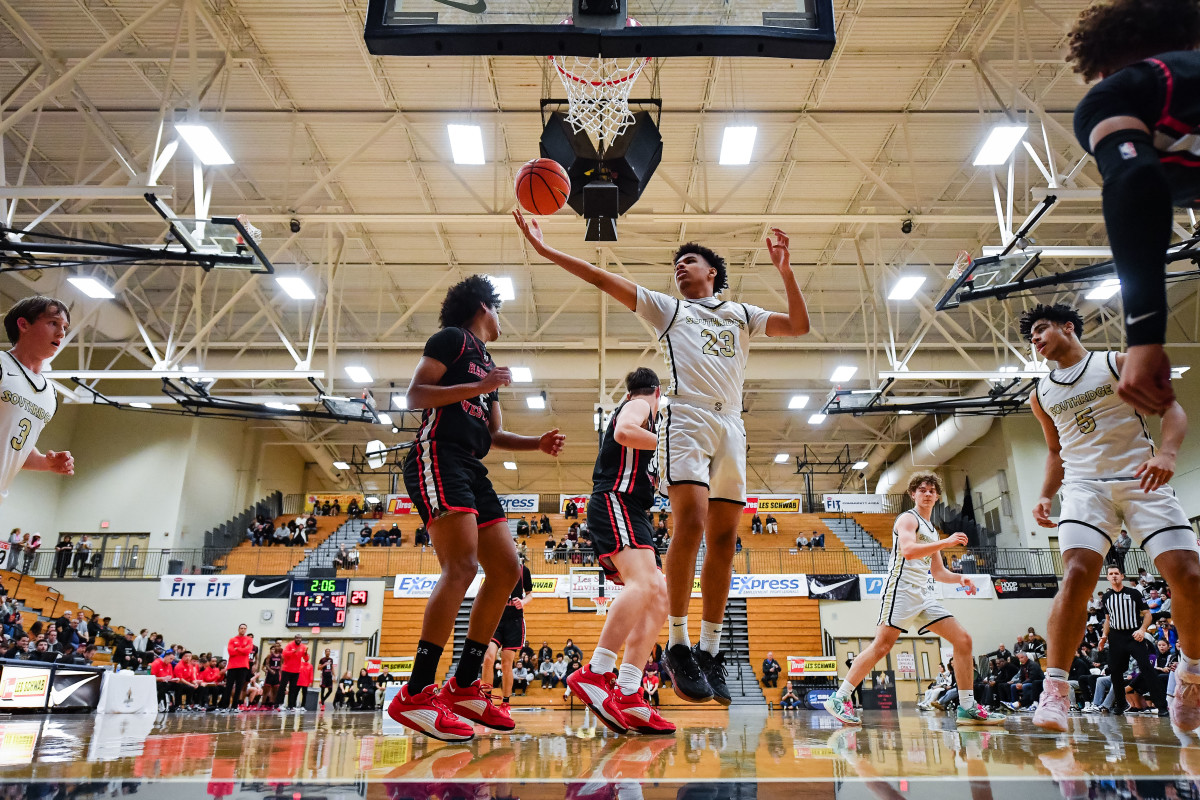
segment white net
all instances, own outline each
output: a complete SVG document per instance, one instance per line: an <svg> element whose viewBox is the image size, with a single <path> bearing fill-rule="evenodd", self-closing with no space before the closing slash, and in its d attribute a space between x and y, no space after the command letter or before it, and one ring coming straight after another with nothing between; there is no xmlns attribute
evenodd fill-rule
<svg viewBox="0 0 1200 800"><path fill-rule="evenodd" d="M575 132L586 132L598 140L610 142L623 133L635 120L629 109L629 96L638 76L650 59L646 57L624 59L584 58L573 56L550 56L551 61L567 94L569 105L567 119ZM635 26L640 24L630 18L626 25Z"/></svg>

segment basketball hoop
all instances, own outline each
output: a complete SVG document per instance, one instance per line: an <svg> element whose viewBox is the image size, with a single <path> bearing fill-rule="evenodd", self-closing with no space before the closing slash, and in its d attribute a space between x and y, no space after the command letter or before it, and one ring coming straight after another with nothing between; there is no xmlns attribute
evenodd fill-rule
<svg viewBox="0 0 1200 800"><path fill-rule="evenodd" d="M969 270L973 264L973 259L968 251L964 250L959 252L951 269L947 276L948 279L956 279L960 277Z"/></svg>
<svg viewBox="0 0 1200 800"><path fill-rule="evenodd" d="M596 606L596 614L602 616L606 616L611 598L603 597L596 597L592 599Z"/></svg>
<svg viewBox="0 0 1200 800"><path fill-rule="evenodd" d="M630 93L638 76L651 59L647 57L624 59L585 58L574 56L548 56L568 96L569 108L567 119L576 133L586 132L602 141L611 142L625 131L635 120L628 106ZM640 23L629 17L625 27L640 27ZM573 24L572 18L568 18L561 24Z"/></svg>
<svg viewBox="0 0 1200 800"><path fill-rule="evenodd" d="M240 214L236 218L246 230L255 244L261 244L263 235L261 230L249 222L248 216L244 214ZM246 244L243 242L239 241L238 244Z"/></svg>

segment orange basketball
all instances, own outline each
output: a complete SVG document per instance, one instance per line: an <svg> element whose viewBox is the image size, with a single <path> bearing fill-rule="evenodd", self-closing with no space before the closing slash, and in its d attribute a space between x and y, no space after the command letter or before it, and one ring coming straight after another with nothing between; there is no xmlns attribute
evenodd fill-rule
<svg viewBox="0 0 1200 800"><path fill-rule="evenodd" d="M515 182L515 190L519 204L526 211L533 214L542 215L552 214L562 208L566 203L571 190L570 180L565 169L555 160L547 158L538 158L528 162L519 169Z"/></svg>

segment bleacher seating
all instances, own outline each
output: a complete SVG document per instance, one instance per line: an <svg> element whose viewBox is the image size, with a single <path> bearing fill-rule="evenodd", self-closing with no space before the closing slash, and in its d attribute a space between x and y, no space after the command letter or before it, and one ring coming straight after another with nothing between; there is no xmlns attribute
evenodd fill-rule
<svg viewBox="0 0 1200 800"><path fill-rule="evenodd" d="M293 547L274 545L267 547L253 545L249 539L238 545L222 559L217 560L222 572L233 574L285 574L295 568L305 557L305 551L313 549L323 542L349 519L346 515L339 516L317 517L317 531L309 535L307 547ZM285 515L275 519L273 524L277 528L296 518L296 515Z"/></svg>
<svg viewBox="0 0 1200 800"><path fill-rule="evenodd" d="M22 607L21 620L22 627L27 630L40 618L46 624L51 618L61 617L65 612L73 615L82 608L85 618L90 620L97 612L90 608L68 600L54 588L14 571L0 570L0 579L12 599L16 600ZM103 666L111 663L110 643L102 639L96 642L97 648L93 663L98 666ZM117 636L124 636L125 628L113 624L112 629Z"/></svg>
<svg viewBox="0 0 1200 800"><path fill-rule="evenodd" d="M750 645L749 661L757 676L761 679L761 665L768 652L773 652L785 673L781 676L780 687L786 680L787 656L819 656L823 653L822 630L819 609L819 601L808 598L798 597L794 598L751 598L747 600L747 616ZM768 699L778 699L770 696L771 690L767 689Z"/></svg>

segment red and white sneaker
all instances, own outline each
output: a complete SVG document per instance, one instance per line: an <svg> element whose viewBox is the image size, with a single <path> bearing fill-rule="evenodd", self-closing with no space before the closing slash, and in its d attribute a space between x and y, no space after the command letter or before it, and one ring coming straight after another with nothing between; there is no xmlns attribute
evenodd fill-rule
<svg viewBox="0 0 1200 800"><path fill-rule="evenodd" d="M439 740L453 742L471 740L474 735L474 729L446 707L439 698L439 688L435 683L410 697L407 685L402 686L389 705L387 711L388 716L395 722L413 730Z"/></svg>
<svg viewBox="0 0 1200 800"><path fill-rule="evenodd" d="M440 690L439 697L443 704L459 716L495 730L510 731L515 728L515 723L509 714L493 704L491 693L492 687L477 680L468 687L459 687L455 678L451 676Z"/></svg>
<svg viewBox="0 0 1200 800"><path fill-rule="evenodd" d="M616 692L615 683L615 673L609 672L599 675L593 672L590 665L577 670L567 677L566 682L569 690L592 710L599 720L611 730L620 734L628 732L630 725L624 717L613 696Z"/></svg>
<svg viewBox="0 0 1200 800"><path fill-rule="evenodd" d="M628 696L618 687L612 694L614 703L623 716L630 729L642 734L675 734L676 726L662 717L644 699L640 691Z"/></svg>
<svg viewBox="0 0 1200 800"><path fill-rule="evenodd" d="M1185 672L1181 669L1177 669L1175 692L1169 703L1169 710L1171 722L1174 726L1185 732L1193 731L1200 727L1200 675Z"/></svg>

